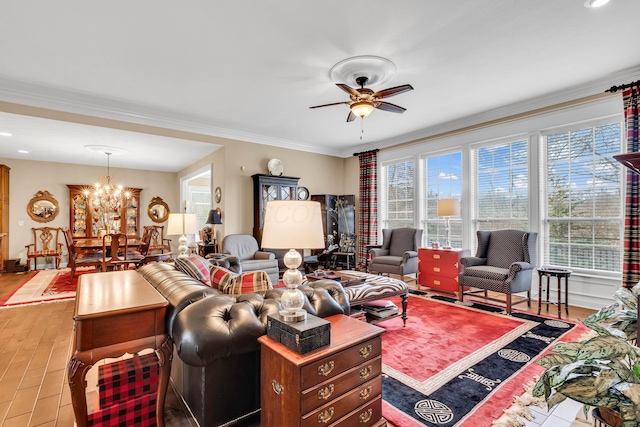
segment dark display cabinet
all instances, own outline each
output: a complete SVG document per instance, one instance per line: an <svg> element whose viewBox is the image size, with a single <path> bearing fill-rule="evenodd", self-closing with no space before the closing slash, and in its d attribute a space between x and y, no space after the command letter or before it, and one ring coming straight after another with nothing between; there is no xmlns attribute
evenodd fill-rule
<svg viewBox="0 0 640 427"><path fill-rule="evenodd" d="M261 246L262 231L267 202L273 200L296 200L297 196L298 182L300 178L295 177L279 176L263 174L252 175L253 182L254 204L254 218L253 235Z"/></svg>
<svg viewBox="0 0 640 427"><path fill-rule="evenodd" d="M320 202L323 219L323 226L325 237L325 249L311 251L314 255L334 251L353 253L356 249L355 222L355 195L312 195L310 200Z"/></svg>

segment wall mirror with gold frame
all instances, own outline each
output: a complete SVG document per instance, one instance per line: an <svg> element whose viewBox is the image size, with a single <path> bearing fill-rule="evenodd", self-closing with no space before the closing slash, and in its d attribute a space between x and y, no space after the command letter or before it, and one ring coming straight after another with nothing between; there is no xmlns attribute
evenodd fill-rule
<svg viewBox="0 0 640 427"><path fill-rule="evenodd" d="M170 211L168 205L164 202L162 198L158 197L153 197L148 207L148 214L152 221L157 223L161 223L167 221Z"/></svg>
<svg viewBox="0 0 640 427"><path fill-rule="evenodd" d="M47 191L38 191L30 201L27 207L27 213L34 221L44 223L53 220L57 215L59 211L59 206L57 200Z"/></svg>

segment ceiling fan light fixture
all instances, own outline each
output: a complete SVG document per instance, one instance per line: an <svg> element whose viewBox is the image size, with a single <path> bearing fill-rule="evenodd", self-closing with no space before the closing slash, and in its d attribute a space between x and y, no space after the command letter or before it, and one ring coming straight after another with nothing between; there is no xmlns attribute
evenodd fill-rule
<svg viewBox="0 0 640 427"><path fill-rule="evenodd" d="M374 107L370 102L364 101L360 101L352 104L350 107L352 113L357 116L363 118L369 115L373 111Z"/></svg>

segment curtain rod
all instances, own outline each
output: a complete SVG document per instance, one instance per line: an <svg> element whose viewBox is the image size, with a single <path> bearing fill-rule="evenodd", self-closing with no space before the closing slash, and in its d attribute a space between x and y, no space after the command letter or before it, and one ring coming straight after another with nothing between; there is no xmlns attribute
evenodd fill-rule
<svg viewBox="0 0 640 427"><path fill-rule="evenodd" d="M610 92L614 93L619 90L623 90L635 86L640 86L640 80L626 84L615 86L614 86L604 91L606 92Z"/></svg>
<svg viewBox="0 0 640 427"><path fill-rule="evenodd" d="M378 149L372 149L374 150L365 151L357 153L354 153L353 156L359 156L359 155L371 153L381 151Z"/></svg>

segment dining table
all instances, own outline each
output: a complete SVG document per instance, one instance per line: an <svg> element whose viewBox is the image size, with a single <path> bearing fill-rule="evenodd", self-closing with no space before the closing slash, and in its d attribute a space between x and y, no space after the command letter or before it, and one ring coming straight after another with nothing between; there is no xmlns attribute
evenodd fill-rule
<svg viewBox="0 0 640 427"><path fill-rule="evenodd" d="M99 238L85 238L81 239L75 239L75 245L77 250L82 253L85 252L92 252L96 250L101 250L103 247L103 239ZM140 239L128 239L127 246L131 248L139 248L144 242ZM107 246L110 247L109 243Z"/></svg>

